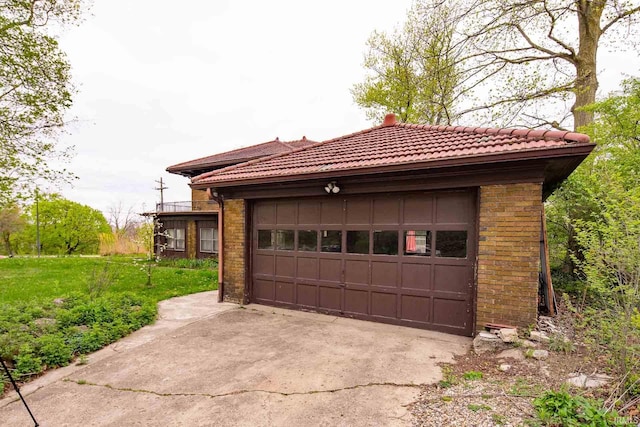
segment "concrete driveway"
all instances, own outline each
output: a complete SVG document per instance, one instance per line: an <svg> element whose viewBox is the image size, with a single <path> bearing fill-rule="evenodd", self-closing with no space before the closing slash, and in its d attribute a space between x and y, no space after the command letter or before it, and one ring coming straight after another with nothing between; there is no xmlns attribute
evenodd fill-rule
<svg viewBox="0 0 640 427"><path fill-rule="evenodd" d="M442 377L436 363L452 361L454 354L465 352L472 341L467 338L414 329L254 305L243 307L215 303L215 293L205 293L163 302L160 308L161 319L156 323L91 356L88 366L72 366L54 371L25 387L28 402L41 426L145 425L164 426L346 426L409 425L412 420L405 406L414 401L419 393L418 385L435 382ZM33 426L24 408L13 396L0 401L0 426Z"/></svg>

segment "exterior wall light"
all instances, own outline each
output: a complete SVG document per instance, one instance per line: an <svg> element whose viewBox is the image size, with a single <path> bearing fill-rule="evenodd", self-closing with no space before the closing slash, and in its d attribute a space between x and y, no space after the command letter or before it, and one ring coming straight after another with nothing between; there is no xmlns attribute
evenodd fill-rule
<svg viewBox="0 0 640 427"><path fill-rule="evenodd" d="M336 194L340 192L340 188L337 184L336 181L330 181L324 188L325 192L329 194Z"/></svg>

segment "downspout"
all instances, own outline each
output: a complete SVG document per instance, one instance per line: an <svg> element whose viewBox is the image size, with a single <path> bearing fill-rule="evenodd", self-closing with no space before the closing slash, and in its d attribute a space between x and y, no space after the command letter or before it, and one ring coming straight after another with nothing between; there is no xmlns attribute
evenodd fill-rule
<svg viewBox="0 0 640 427"><path fill-rule="evenodd" d="M219 207L217 225L218 223L218 301L219 303L223 302L224 290L223 274L224 268L224 217L224 207L223 198L211 188L206 189L209 199L214 200L218 203Z"/></svg>

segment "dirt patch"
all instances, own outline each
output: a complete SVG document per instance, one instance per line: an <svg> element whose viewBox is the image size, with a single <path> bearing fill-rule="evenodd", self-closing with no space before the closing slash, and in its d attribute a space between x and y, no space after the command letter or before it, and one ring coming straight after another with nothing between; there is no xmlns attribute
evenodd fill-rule
<svg viewBox="0 0 640 427"><path fill-rule="evenodd" d="M498 351L478 355L471 351L464 355L455 357L455 363L443 365L444 379L437 384L423 387L418 400L408 408L415 417L414 426L513 426L528 425L536 419L532 401L546 390L559 390L565 386L570 393L602 400L609 399L616 385L615 378L604 386L588 389L580 389L564 384L572 372L590 375L597 373L608 373L608 361L591 355L576 336L570 320L565 315L554 319L556 330L546 332L562 334L570 338L573 344L571 352L553 351L548 343L536 343L536 349L549 350L549 356L544 360L537 360L532 357L532 349L523 348L517 343L506 353ZM633 410L622 414L634 425L640 421L640 417Z"/></svg>

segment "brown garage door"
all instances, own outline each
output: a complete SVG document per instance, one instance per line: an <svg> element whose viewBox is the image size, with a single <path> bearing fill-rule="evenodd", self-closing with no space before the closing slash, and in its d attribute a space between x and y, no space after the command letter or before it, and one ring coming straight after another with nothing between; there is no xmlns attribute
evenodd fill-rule
<svg viewBox="0 0 640 427"><path fill-rule="evenodd" d="M469 336L473 330L475 239L475 191L455 191L412 194L387 194L383 195L269 200L255 202L253 206L252 257L252 280L251 300L257 303L324 312L344 316L437 330Z"/></svg>

